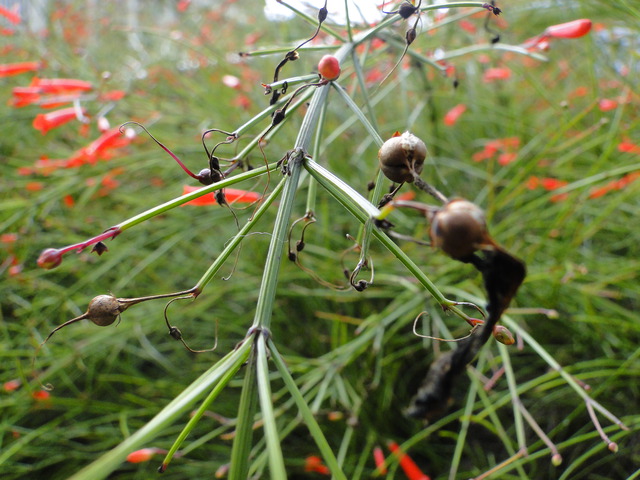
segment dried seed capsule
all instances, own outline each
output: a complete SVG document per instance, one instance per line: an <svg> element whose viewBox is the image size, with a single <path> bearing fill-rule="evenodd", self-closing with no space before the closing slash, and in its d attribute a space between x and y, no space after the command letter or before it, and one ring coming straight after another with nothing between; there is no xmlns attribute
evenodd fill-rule
<svg viewBox="0 0 640 480"><path fill-rule="evenodd" d="M107 326L112 324L117 319L121 312L121 305L117 298L111 295L98 295L90 301L85 317L98 326Z"/></svg>
<svg viewBox="0 0 640 480"><path fill-rule="evenodd" d="M381 169L385 176L394 182L399 183L405 182L410 183L414 181L414 174L417 175L422 171L427 152L425 143L416 136L409 132L406 132L401 135L397 135L388 140L383 144L378 153L378 157Z"/></svg>
<svg viewBox="0 0 640 480"><path fill-rule="evenodd" d="M464 199L454 199L437 211L432 220L430 233L432 244L436 247L440 248L454 259L460 259L470 255L490 241L488 234L484 212L476 205Z"/></svg>

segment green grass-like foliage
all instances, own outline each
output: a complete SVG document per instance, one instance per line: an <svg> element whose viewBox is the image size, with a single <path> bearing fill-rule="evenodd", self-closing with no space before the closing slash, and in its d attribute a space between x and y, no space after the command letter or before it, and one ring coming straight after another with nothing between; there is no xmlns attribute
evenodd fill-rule
<svg viewBox="0 0 640 480"><path fill-rule="evenodd" d="M268 24L260 2L80 2L23 5L21 24L1 19L3 63L40 61L40 70L0 78L0 170L0 271L2 380L0 469L3 478L149 479L162 463L165 478L321 478L324 467L336 478L405 478L397 456L388 455L385 475L375 468L373 448L395 440L432 479L502 478L569 479L637 478L638 472L640 303L638 299L640 187L639 11L629 2L507 2L499 18L475 2L454 2L443 17L439 5L423 5L419 22L388 13L377 25L362 25L358 10L348 1L348 25L335 24L334 1L316 39L298 48L299 59L284 63L274 84L274 70L287 53L313 35L319 24L314 12L292 10L293 20ZM409 130L425 141L429 152L421 177L450 197L464 197L485 209L493 238L527 263L528 276L502 320L519 341L509 348L491 339L455 385L450 406L427 424L403 415L434 358L456 345L414 336L414 319L423 311L416 333L455 339L470 333L465 317L479 312L453 302L486 303L481 278L474 269L424 245L390 237L374 225L378 201L391 185L378 171L377 148L396 131ZM139 127L134 141L78 168L34 167L39 158L68 159L99 136L97 117L105 116L113 126L139 121L196 173L210 164L199 137L209 127L238 134L237 140L215 131L205 140L229 172L221 184L203 188L194 198L219 189L243 189L265 196L260 205L221 205L180 206L183 184L196 185ZM48 111L37 105L11 106L13 89L28 86L33 77L83 79L95 87L76 103L86 109L86 128L75 120L43 134L32 127L35 116ZM86 321L63 328L33 355L53 327L81 314L93 296L110 293L122 299L173 293L188 297L163 308L170 299L145 302L127 309L117 323L100 329ZM100 257L86 249L52 271L35 265L41 250L80 243L114 225L122 230ZM595 24L587 37L551 40L549 51L529 51L522 45L551 25L586 17ZM429 242L429 226L423 214L396 208L387 217L398 233ZM303 85L318 82L315 67L325 53L339 58L343 73L335 82L308 86L297 93L277 126L271 117ZM194 351L217 345L214 352L193 354L167 334L167 325L179 325L183 339ZM142 448L155 449L150 462L126 463L127 454ZM287 90L272 107L261 83L281 89ZM415 25L417 36L394 71L406 44L404 32ZM433 204L433 198L407 184L399 192L415 191L417 201ZM286 258L303 234L305 247L293 263ZM344 270L356 280L371 282L363 292L349 286ZM509 69L509 78L487 80L488 69ZM445 114L461 103L467 110L454 120ZM122 89L124 98L110 101L104 93ZM307 463L317 455L324 465L314 471ZM556 451L563 457L559 467L551 463Z"/></svg>

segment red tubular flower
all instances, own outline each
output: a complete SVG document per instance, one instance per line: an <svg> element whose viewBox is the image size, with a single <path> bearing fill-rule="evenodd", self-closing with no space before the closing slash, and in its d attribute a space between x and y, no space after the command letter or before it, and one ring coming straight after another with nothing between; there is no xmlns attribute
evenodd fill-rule
<svg viewBox="0 0 640 480"><path fill-rule="evenodd" d="M36 102L40 99L40 94L38 89L34 87L14 87L12 90L12 99L10 103L14 107L18 108L30 105Z"/></svg>
<svg viewBox="0 0 640 480"><path fill-rule="evenodd" d="M599 100L598 105L599 109L603 112L614 110L618 107L618 103L616 100L608 99L604 98Z"/></svg>
<svg viewBox="0 0 640 480"><path fill-rule="evenodd" d="M319 473L323 475L331 475L329 468L325 465L323 463L321 458L317 456L308 456L305 460L305 472L312 472Z"/></svg>
<svg viewBox="0 0 640 480"><path fill-rule="evenodd" d="M408 480L430 480L430 477L422 472L419 467L415 463L408 454L404 453L396 442L389 442L388 447L394 454L398 456L400 466L404 472Z"/></svg>
<svg viewBox="0 0 640 480"><path fill-rule="evenodd" d="M15 380L10 380L4 383L3 386L3 390L8 393L11 392L16 391L21 386L22 382L17 379L13 379Z"/></svg>
<svg viewBox="0 0 640 480"><path fill-rule="evenodd" d="M33 71L37 71L40 67L42 65L38 62L19 62L21 63L0 64L0 77L6 77L16 75L23 73Z"/></svg>
<svg viewBox="0 0 640 480"><path fill-rule="evenodd" d="M625 153L633 153L640 154L640 145L637 145L629 141L624 141L620 143L619 143L617 149L618 147L618 151Z"/></svg>
<svg viewBox="0 0 640 480"><path fill-rule="evenodd" d="M374 460L376 467L376 472L380 475L387 474L387 469L385 465L385 457L382 448L376 445L373 450L373 454Z"/></svg>
<svg viewBox="0 0 640 480"><path fill-rule="evenodd" d="M464 112L468 109L465 104L458 104L448 111L445 115L443 121L446 126L453 126Z"/></svg>
<svg viewBox="0 0 640 480"><path fill-rule="evenodd" d="M89 91L93 89L93 85L89 82L76 79L65 79L63 78L47 79L34 78L31 84L32 87L37 87L41 93L54 94L77 91Z"/></svg>
<svg viewBox="0 0 640 480"><path fill-rule="evenodd" d="M37 390L39 391L35 391L31 394L33 399L37 401L42 402L46 401L50 399L50 394L48 391L44 390Z"/></svg>
<svg viewBox="0 0 640 480"><path fill-rule="evenodd" d="M591 20L587 19L580 19L547 27L543 35L554 38L578 38L587 34L590 30L592 26Z"/></svg>
<svg viewBox="0 0 640 480"><path fill-rule="evenodd" d="M260 200L262 196L258 193L244 190L229 188L225 188L224 191L226 199L228 203L247 203L251 204ZM215 196L213 192L204 195L188 202L182 205L204 206L207 205L212 205L216 203ZM202 187L183 185L183 196L199 189Z"/></svg>
<svg viewBox="0 0 640 480"><path fill-rule="evenodd" d="M70 107L43 114L38 114L34 120L33 125L35 129L40 130L43 135L47 133L50 130L58 127L73 120L78 118L78 112L83 116L86 112L85 108L78 111L75 107Z"/></svg>
<svg viewBox="0 0 640 480"><path fill-rule="evenodd" d="M511 70L508 68L488 68L484 73L483 77L483 81L486 83L492 82L498 80L505 80L511 78Z"/></svg>
<svg viewBox="0 0 640 480"><path fill-rule="evenodd" d="M13 11L6 8L7 7L0 6L0 16L4 17L10 22L17 25L17 24L21 23L21 17L17 11Z"/></svg>
<svg viewBox="0 0 640 480"><path fill-rule="evenodd" d="M158 449L154 448L145 448L138 450L131 453L126 457L126 461L130 463L140 463L148 461L157 453L158 453Z"/></svg>
<svg viewBox="0 0 640 480"><path fill-rule="evenodd" d="M114 91L109 91L104 93L100 95L99 99L104 102L111 101L117 101L123 98L126 94L126 92L121 90L112 90Z"/></svg>
<svg viewBox="0 0 640 480"><path fill-rule="evenodd" d="M569 183L566 181L553 178L540 178L540 183L543 188L548 191L552 191L561 188Z"/></svg>
<svg viewBox="0 0 640 480"><path fill-rule="evenodd" d="M104 159L109 158L109 150L125 146L129 144L135 135L134 131L131 129L127 129L124 136L119 128L114 128L104 132L100 137L83 149L84 153L89 163L93 163L99 158Z"/></svg>

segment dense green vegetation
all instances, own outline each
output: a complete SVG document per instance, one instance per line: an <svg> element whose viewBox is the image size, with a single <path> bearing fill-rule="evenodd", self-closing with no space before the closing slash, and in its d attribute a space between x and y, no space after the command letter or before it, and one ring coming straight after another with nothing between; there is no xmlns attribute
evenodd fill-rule
<svg viewBox="0 0 640 480"><path fill-rule="evenodd" d="M274 421L289 478L323 478L304 466L311 456L326 456L308 433L323 433L347 479L374 478L373 448L395 440L434 479L477 477L509 459L510 463L489 478L627 479L639 476L640 320L639 310L640 118L638 39L640 12L629 2L508 2L499 18L478 7L453 8L444 17L425 11L405 61L383 82L403 52L405 32L416 18L385 27L345 56L338 82L384 139L408 129L426 142L429 152L422 177L451 197L462 196L485 208L493 238L527 263L528 274L503 322L520 341L509 348L490 339L472 367L456 383L450 408L428 424L403 415L435 356L456 345L414 336L413 321L422 312L418 333L460 339L470 328L459 316L449 314L383 243L372 238L373 284L363 291L332 289L313 277L341 286L360 259L352 237L362 240L361 223L305 173L291 203L291 222L304 216L311 204L317 222L306 227L300 261L313 275L284 258L274 277L263 279L269 245L277 220L282 198L276 198L243 241L236 260L234 251L195 301L175 301L166 314L194 350L218 345L214 353L192 354L167 334L163 310L167 300L147 301L124 312L119 323L101 329L84 321L57 332L33 359L38 346L54 327L82 313L93 296L105 294L131 298L191 289L257 208L238 201L232 207L186 205L162 213L105 242L109 252L67 254L59 268L44 271L35 265L41 250L82 242L131 217L181 195L185 184L198 186L138 127L133 142L107 151L108 158L67 163L100 135L97 118L103 114L114 128L127 121L141 122L196 173L208 163L199 135L208 127L234 132L269 105L263 89L286 52L314 34L315 15L267 25L260 1L204 2L171 2L136 3L54 2L43 14L46 31L7 23L0 64L41 61L38 71L0 78L0 169L0 270L2 382L6 382L0 397L2 421L0 463L3 478L69 478L135 433L225 355L236 352L238 370L192 430L162 478L209 478L230 462L236 429L244 433L243 381L265 389L247 373L255 370L241 366L242 342L261 307L274 313L267 321L276 350L268 362ZM326 85L299 94L327 91L326 107L308 148L314 159L365 197L378 169L376 139L334 86ZM15 89L28 86L34 77L82 79L94 85L78 104L86 108L87 128L76 119L42 135L31 123L44 110L36 103L17 108ZM482 279L474 269L424 245L397 239L397 244L448 299L485 304ZM301 105L257 148L251 149L228 179L279 161L295 144L313 106ZM352 30L326 20L329 30L299 50L300 58L283 66L279 79L313 74L319 59L367 29L351 9ZM257 478L276 478L279 450L259 423L253 434L248 471ZM586 37L551 40L549 51L528 52L519 46L554 24L589 17L595 25ZM169 449L212 386L136 448ZM113 479L151 478L164 457L157 453L151 461L134 465L115 455L96 468ZM428 242L428 224L420 213L396 208L388 217L396 232ZM586 383L589 396L625 423L625 431L598 412L605 434L620 447L614 455L600 438L583 397ZM281 355L320 427L307 427L277 367ZM215 151L220 158L233 158L269 127L268 117L250 125L238 140ZM278 168L230 187L260 193L273 191L284 176ZM563 455L561 466L552 466L552 452L529 425L517 405L522 404ZM448 76L426 60L443 53L456 71ZM387 478L405 478L396 460L390 456ZM406 184L400 192L415 191L417 202L434 203L430 196ZM467 111L445 122L446 113L462 103ZM486 18L502 40L491 47ZM275 287L275 302L265 300L265 280ZM209 149L226 136L214 133L206 140ZM303 222L292 227L292 244L300 238ZM243 458L242 442L235 442L234 458ZM365 268L358 278L368 280L372 272ZM529 456L517 454L525 443ZM240 56L238 52L273 52Z"/></svg>

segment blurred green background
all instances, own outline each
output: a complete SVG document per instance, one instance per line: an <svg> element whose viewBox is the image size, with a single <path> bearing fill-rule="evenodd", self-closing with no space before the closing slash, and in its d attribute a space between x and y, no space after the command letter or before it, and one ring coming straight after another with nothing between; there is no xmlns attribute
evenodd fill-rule
<svg viewBox="0 0 640 480"><path fill-rule="evenodd" d="M269 24L258 0L193 2L4 2L20 4L23 21L16 25L1 16L0 64L41 61L41 70L0 78L0 270L2 383L17 380L22 387L0 391L1 438L0 463L3 478L66 478L139 428L208 367L237 344L250 327L275 210L263 217L254 235L246 237L236 268L230 260L223 271L196 301L174 303L168 313L193 348L211 347L218 327L218 351L194 356L166 335L161 302L145 303L126 312L118 325L100 329L83 321L57 333L33 360L35 349L53 327L82 313L90 299L102 293L130 298L191 288L237 229L227 208L184 206L163 214L108 241L109 253L69 255L55 271L37 269L35 262L42 249L78 243L135 214L180 195L185 184L195 184L144 133L105 161L25 174L41 157L67 159L100 135L95 118L103 113L113 128L131 119L142 123L196 172L207 165L199 136L205 128L236 129L269 104L260 83L268 83L283 52L311 36L316 27L300 18ZM612 455L598 436L582 401L530 346L508 348L523 403L561 450L563 465L554 468L544 444L526 427L530 456L516 461L517 468L491 478L636 479L640 462L638 397L640 385L639 246L640 182L639 51L640 12L631 2L560 1L532 2L514 0L502 5L503 16L490 19L503 44L520 45L552 24L589 17L595 26L583 39L552 40L547 62L489 47L484 14L453 10L443 19L425 13L411 50L433 58L480 44L451 59L460 86L427 65L408 61L380 86L379 82L397 61L403 47L371 42L359 51L381 137L408 129L423 139L431 152L422 176L450 196L465 196L486 209L494 238L528 264L528 276L509 315L574 376L591 386L590 394L631 428L625 432L599 417L620 452ZM335 450L340 450L348 478L373 478L372 446L412 440L411 456L433 478L470 478L481 474L518 450L510 395L504 376L474 404L466 438L459 440L469 380L461 377L446 421L427 427L402 415L436 353L450 346L413 336L412 321L425 310L424 332L464 336L469 330L458 318L446 316L391 255L374 242L375 284L363 292L328 290L288 261L281 268L272 333ZM335 92L331 92L319 161L363 194L377 170L376 145ZM207 478L228 461L241 378L215 402L215 415L201 421L163 478ZM315 211L318 222L307 230L301 261L326 281L343 282L343 269L354 267L358 255L344 252L353 246L345 234L357 235L359 224L322 190ZM82 103L91 119L87 132L76 120L43 135L31 126L40 105L12 106L13 88L28 86L34 78L73 78L92 82L94 90ZM449 298L483 298L480 275L428 247L401 241L402 247ZM318 454L304 427L297 427L282 440L290 478L322 478L319 473L305 471L305 458ZM296 62L285 65L281 78L312 73L320 57L338 46L324 33ZM264 148L268 162L278 161L293 145L302 116L297 112ZM390 218L400 233L428 241L426 222L415 213L395 210ZM145 464L125 464L109 478L150 478L161 456ZM480 373L490 378L503 363L494 341L482 353ZM275 382L274 393L282 425L287 425L297 412ZM339 82L360 106L364 102L349 62ZM151 447L168 449L184 423L166 430ZM467 108L453 126L444 124L445 113L460 103ZM282 46L282 54L241 57L237 53ZM510 69L509 79L486 81L489 68ZM43 400L35 374L56 388ZM267 184L264 178L238 186L261 193ZM305 183L294 208L298 218L305 214ZM264 122L238 141L240 148L267 126ZM259 150L243 160L254 167L264 164ZM126 94L112 103L103 95L116 89ZM241 224L253 213L250 208L235 210ZM221 157L233 157L236 144L219 149ZM402 39L407 25L400 23L389 31ZM395 465L388 478L404 478Z"/></svg>

